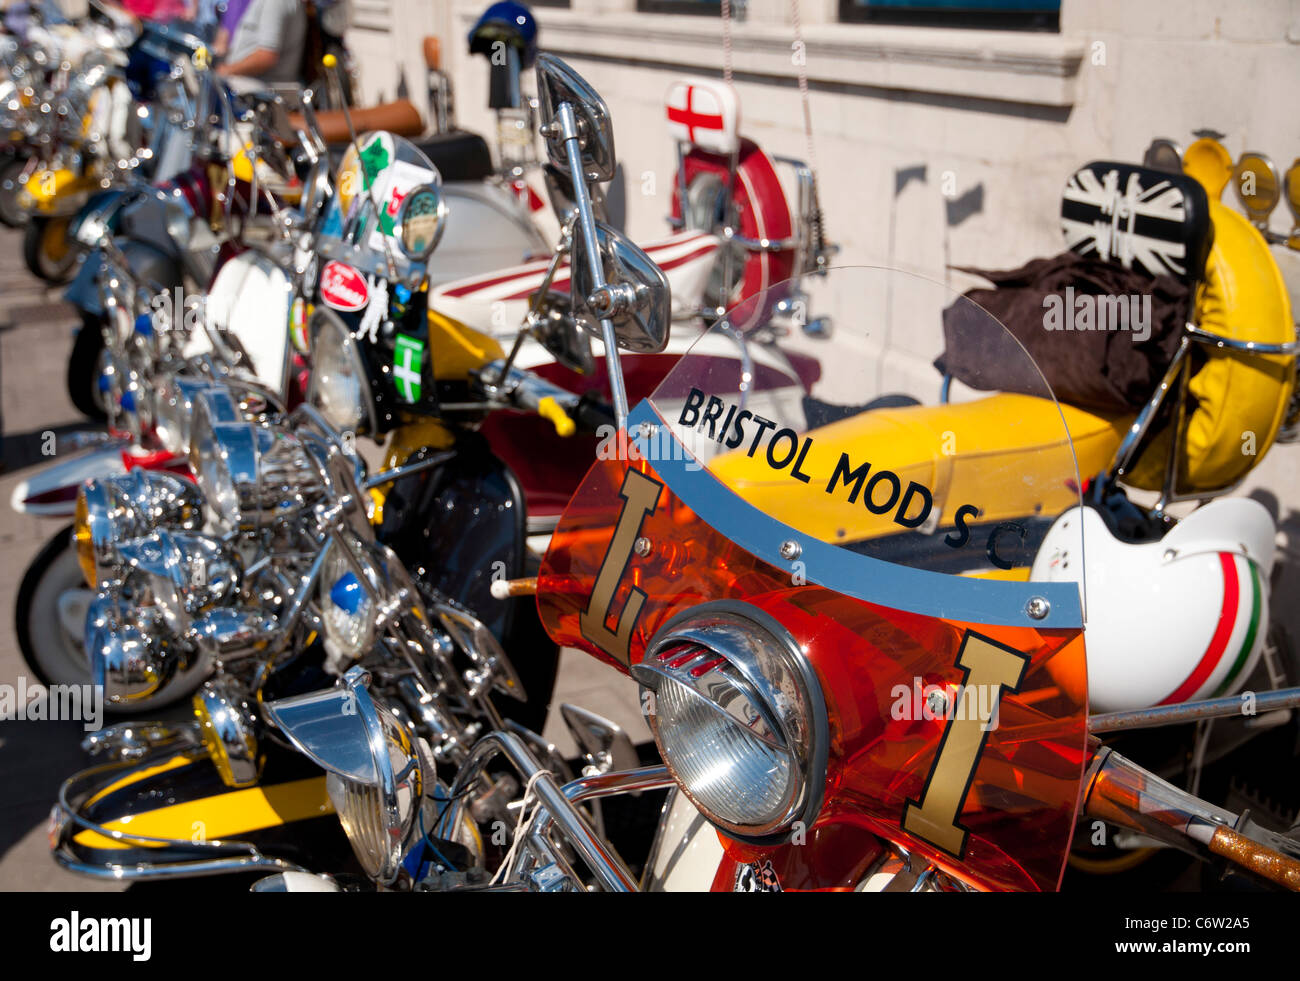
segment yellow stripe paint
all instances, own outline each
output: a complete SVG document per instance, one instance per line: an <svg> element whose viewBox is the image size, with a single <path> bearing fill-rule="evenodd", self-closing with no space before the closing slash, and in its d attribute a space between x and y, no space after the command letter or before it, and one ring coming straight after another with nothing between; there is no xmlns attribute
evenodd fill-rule
<svg viewBox="0 0 1300 981"><path fill-rule="evenodd" d="M86 806L92 805L126 786L146 780L156 775L188 765L193 762L193 758L181 755L172 758L161 764L141 770L134 770L124 777L102 789L88 800Z"/></svg>
<svg viewBox="0 0 1300 981"><path fill-rule="evenodd" d="M333 813L333 807L325 790L325 778L321 776L269 786L254 787L164 807L105 823L106 830L173 840L192 841L201 830L203 840L217 840ZM85 847L104 849L125 849L135 847L166 847L161 845L140 846L122 842L85 829L73 839Z"/></svg>

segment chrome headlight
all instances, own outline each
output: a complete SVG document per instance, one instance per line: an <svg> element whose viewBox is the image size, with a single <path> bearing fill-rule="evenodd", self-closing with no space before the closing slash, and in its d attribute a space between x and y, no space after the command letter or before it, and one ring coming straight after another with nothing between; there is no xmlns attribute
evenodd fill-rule
<svg viewBox="0 0 1300 981"><path fill-rule="evenodd" d="M370 593L339 544L331 542L319 582L318 599L327 647L330 654L346 663L356 660L369 650L374 640L376 621L375 605ZM373 571L367 555L362 553L357 556L367 574ZM375 576L364 575L372 588L383 588Z"/></svg>
<svg viewBox="0 0 1300 981"><path fill-rule="evenodd" d="M210 421L215 414L217 421L236 421L239 417L238 407L227 389L204 379L186 377L176 374L164 375L155 390L154 407L155 432L163 446L172 453L185 455L189 453L191 435L199 408L200 397L205 398L212 407L207 417Z"/></svg>
<svg viewBox="0 0 1300 981"><path fill-rule="evenodd" d="M371 414L371 394L366 370L357 343L341 320L329 310L317 310L313 315L310 327L310 347L312 363L306 400L314 407L339 431L360 434L374 429Z"/></svg>
<svg viewBox="0 0 1300 981"><path fill-rule="evenodd" d="M174 532L163 529L143 538L121 544L117 550L126 568L124 585L130 592L136 606L153 606L157 608L166 627L176 636L182 635L189 630L198 614L233 595L238 585L237 559L219 540L202 535Z"/></svg>
<svg viewBox="0 0 1300 981"><path fill-rule="evenodd" d="M237 686L228 679L215 679L205 682L192 698L194 713L199 726L200 737L224 783L232 787L246 787L255 784L260 776L264 759L259 752L252 712Z"/></svg>
<svg viewBox="0 0 1300 981"><path fill-rule="evenodd" d="M267 716L301 751L327 771L327 790L358 860L369 875L382 884L392 884L401 872L402 860L416 828L416 816L425 796L425 780L434 781L433 772L421 747L391 711L374 700L367 689L370 675L355 666L346 673L342 687L267 703Z"/></svg>
<svg viewBox="0 0 1300 981"><path fill-rule="evenodd" d="M827 716L820 685L798 645L776 619L744 603L717 602L695 608L667 623L652 641L643 660L631 668L632 675L653 694L649 721L660 752L681 788L706 818L735 838L763 840L788 833L798 821L809 828L821 807L827 747Z"/></svg>
<svg viewBox="0 0 1300 981"><path fill-rule="evenodd" d="M190 463L215 519L224 528L249 530L265 520L272 520L297 510L321 494L321 475L296 436L287 429L243 422L219 422L200 425L197 418L190 446Z"/></svg>
<svg viewBox="0 0 1300 981"><path fill-rule="evenodd" d="M184 478L170 473L142 470L138 468L125 474L88 480L78 492L74 530L74 540L81 568L88 584L97 585L118 579L124 567L118 548L124 542L142 537L161 525L187 530L196 529L201 523L203 501L198 487Z"/></svg>
<svg viewBox="0 0 1300 981"><path fill-rule="evenodd" d="M183 654L175 650L146 612L132 610L103 593L88 606L86 626L86 650L91 666L92 682L103 690L106 700L115 704L136 702L151 698L184 669Z"/></svg>

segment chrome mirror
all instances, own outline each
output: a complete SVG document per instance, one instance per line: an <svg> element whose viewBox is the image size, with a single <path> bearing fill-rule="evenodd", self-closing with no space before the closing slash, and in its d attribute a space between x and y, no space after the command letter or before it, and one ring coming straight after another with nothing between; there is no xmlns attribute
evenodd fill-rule
<svg viewBox="0 0 1300 981"><path fill-rule="evenodd" d="M440 240L446 225L447 207L440 188L433 184L423 184L410 190L402 201L397 218L397 237L403 253L413 262L421 263L427 260Z"/></svg>
<svg viewBox="0 0 1300 981"><path fill-rule="evenodd" d="M1258 226L1266 226L1270 215L1281 199L1281 181L1276 167L1268 156L1261 153L1247 152L1242 155L1234 168L1232 181L1235 193L1252 222Z"/></svg>
<svg viewBox="0 0 1300 981"><path fill-rule="evenodd" d="M561 703L560 708L562 719L578 748L580 757L584 762L583 772L604 773L634 769L640 765L634 745L625 731L613 722L587 710L569 703Z"/></svg>
<svg viewBox="0 0 1300 981"><path fill-rule="evenodd" d="M333 192L330 176L330 165L327 157L321 157L313 163L304 182L300 200L300 210L304 220L309 224L314 223L323 212Z"/></svg>
<svg viewBox="0 0 1300 981"><path fill-rule="evenodd" d="M576 208L575 196L570 175L560 171L552 165L545 165L544 170L544 181L553 212L560 223L564 224ZM603 190L597 186L590 189L591 203L594 217L600 221L608 221L608 211Z"/></svg>
<svg viewBox="0 0 1300 981"><path fill-rule="evenodd" d="M638 353L657 353L663 351L667 344L671 317L671 291L666 274L647 254L616 230L601 222L595 222L600 262L604 283L596 282L584 238L576 235L572 260L571 287L574 311L589 311L592 321L611 321L618 347ZM580 321L592 335L603 338L603 332L597 324L581 317Z"/></svg>
<svg viewBox="0 0 1300 981"><path fill-rule="evenodd" d="M612 123L606 103L587 82L564 62L552 55L542 54L537 57L536 76L541 118L541 129L545 138L550 162L563 173L570 174L570 162L564 143L575 134L579 142L583 175L586 181L604 182L613 179L616 163Z"/></svg>
<svg viewBox="0 0 1300 981"><path fill-rule="evenodd" d="M595 361L589 338L574 316L572 300L562 293L550 291L537 298L533 331L534 336L559 364L582 375L591 374L595 368Z"/></svg>

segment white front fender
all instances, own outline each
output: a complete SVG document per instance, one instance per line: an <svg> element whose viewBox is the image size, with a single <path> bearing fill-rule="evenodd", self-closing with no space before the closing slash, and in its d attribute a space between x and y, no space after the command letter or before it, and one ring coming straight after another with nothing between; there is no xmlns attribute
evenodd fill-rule
<svg viewBox="0 0 1300 981"><path fill-rule="evenodd" d="M11 498L11 506L16 512L51 517L70 517L75 513L76 492L87 479L125 473L127 468L123 458L124 443L98 447L55 462L17 484Z"/></svg>

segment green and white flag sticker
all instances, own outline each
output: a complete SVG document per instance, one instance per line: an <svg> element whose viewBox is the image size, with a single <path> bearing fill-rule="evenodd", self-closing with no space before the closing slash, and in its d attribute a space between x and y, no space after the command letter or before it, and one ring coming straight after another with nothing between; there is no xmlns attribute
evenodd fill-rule
<svg viewBox="0 0 1300 981"><path fill-rule="evenodd" d="M419 402L421 395L421 368L424 346L423 342L401 333L396 333L393 370L394 382L398 392L407 403Z"/></svg>

